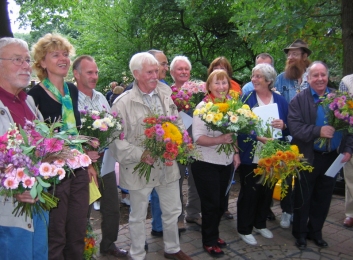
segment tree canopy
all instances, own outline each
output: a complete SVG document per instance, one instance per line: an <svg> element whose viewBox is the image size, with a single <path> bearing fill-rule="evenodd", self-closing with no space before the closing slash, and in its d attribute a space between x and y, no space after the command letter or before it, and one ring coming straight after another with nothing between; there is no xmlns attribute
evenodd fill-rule
<svg viewBox="0 0 353 260"><path fill-rule="evenodd" d="M214 58L224 55L233 65L233 76L242 82L247 82L257 54L267 52L275 57L275 67L278 72L283 71L285 58L283 49L299 37L307 42L312 51L311 60L323 60L329 65L332 80L338 83L343 74L353 73L353 63L345 62L351 50L348 46L353 46L353 24L345 21L351 17L345 13L350 9L353 13L353 7L350 0L304 0L292 1L244 0L118 0L54 0L50 1L40 0L15 0L21 5L20 20L31 27L30 37L24 36L31 45L47 32L58 32L69 38L76 48L76 54L90 54L96 59L100 72L100 88L107 86L110 81L128 82L132 80L128 67L129 60L134 53L151 49L162 49L170 61L177 55L186 55L193 64L192 77L204 80L207 78L207 68Z"/></svg>

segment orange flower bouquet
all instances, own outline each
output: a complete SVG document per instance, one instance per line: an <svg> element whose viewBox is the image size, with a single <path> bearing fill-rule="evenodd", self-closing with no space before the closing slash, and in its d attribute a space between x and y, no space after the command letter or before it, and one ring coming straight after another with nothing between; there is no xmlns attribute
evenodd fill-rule
<svg viewBox="0 0 353 260"><path fill-rule="evenodd" d="M84 260L90 260L95 258L92 258L94 254L96 254L98 250L96 243L96 240L97 238L93 231L90 221L88 220L87 222L86 235L84 239L85 245L83 257Z"/></svg>
<svg viewBox="0 0 353 260"><path fill-rule="evenodd" d="M258 167L253 171L257 175L262 175L260 182L267 184L272 187L281 179L281 200L285 197L287 193L288 185L285 180L289 176L291 175L298 178L299 171L306 170L310 172L314 169L303 157L303 154L300 154L297 146L281 141L275 139L268 141L263 145L262 149L259 154Z"/></svg>

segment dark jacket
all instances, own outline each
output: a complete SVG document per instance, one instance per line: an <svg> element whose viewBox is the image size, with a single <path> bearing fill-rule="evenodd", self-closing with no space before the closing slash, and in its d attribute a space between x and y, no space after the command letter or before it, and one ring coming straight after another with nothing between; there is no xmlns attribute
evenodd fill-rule
<svg viewBox="0 0 353 260"><path fill-rule="evenodd" d="M300 153L303 153L305 158L307 159L310 164L312 164L314 159L314 140L320 136L321 126L316 126L317 108L318 105L315 103L311 93L311 88L309 87L296 95L291 101L289 105L288 120L288 126L291 132L293 138L292 143L298 146ZM352 154L353 150L353 135L349 134L345 134L341 143L339 150L339 152L347 152ZM331 93L336 90L330 88Z"/></svg>
<svg viewBox="0 0 353 260"><path fill-rule="evenodd" d="M238 139L238 145L240 149L240 158L242 164L252 164L253 159L254 155L252 153L255 147L256 143L256 139L257 135L256 134L252 135L239 134ZM286 100L280 95L274 92L273 93L273 101L278 105L279 118L284 121L285 124L287 124L288 104ZM244 102L249 105L251 109L258 106L257 101L256 95L256 91L254 90L247 95L242 98L247 101ZM284 141L285 136L289 135L289 130L288 128L282 131L282 137L280 140ZM249 138L255 142L248 141Z"/></svg>

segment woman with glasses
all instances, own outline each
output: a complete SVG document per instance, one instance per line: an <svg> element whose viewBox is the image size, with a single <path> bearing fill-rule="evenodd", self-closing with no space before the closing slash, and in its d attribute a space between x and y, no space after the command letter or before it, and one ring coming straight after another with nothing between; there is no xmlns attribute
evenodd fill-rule
<svg viewBox="0 0 353 260"><path fill-rule="evenodd" d="M257 167L257 162L252 152L258 143L264 143L273 138L269 137L260 136L256 134L250 135L238 135L238 144L240 152L240 158L242 163L239 169L240 181L241 187L237 203L237 224L238 232L243 241L252 245L256 245L257 241L252 234L253 229L267 239L273 237L272 232L266 228L266 222L268 210L272 200L273 188L270 188L266 185L259 183L261 176L255 176L253 172ZM289 134L286 123L287 122L288 104L284 98L271 90L276 79L276 73L273 67L267 64L258 64L253 68L252 73L251 80L254 86L254 90L244 97L245 103L249 105L251 109L258 107L276 103L278 107L279 118L272 121L270 126L282 130L282 138ZM249 138L254 141L249 141Z"/></svg>
<svg viewBox="0 0 353 260"><path fill-rule="evenodd" d="M36 105L42 114L44 119L49 122L53 122L57 120L61 120L63 125L62 129L66 130L73 135L79 134L77 128L81 123L78 108L78 91L75 85L64 81L71 64L70 57L74 52L74 48L68 40L57 34L47 34L39 39L32 49L34 60L33 68L37 73L37 77L42 81L30 90L28 94L32 96ZM60 184L56 186L54 195L59 198L58 207L50 211L49 218L49 229L48 233L49 247L49 259L82 259L84 248L84 239L86 232L88 206L89 204L89 181L92 175L96 174L91 164L88 169L80 168L75 170L73 174L65 177ZM92 160L97 160L99 156L97 153L92 152L88 154ZM82 150L80 145L75 148Z"/></svg>

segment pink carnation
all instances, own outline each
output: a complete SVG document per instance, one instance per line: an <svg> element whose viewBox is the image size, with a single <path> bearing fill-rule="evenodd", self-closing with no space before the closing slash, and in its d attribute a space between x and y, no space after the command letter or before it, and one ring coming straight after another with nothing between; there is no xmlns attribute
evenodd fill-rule
<svg viewBox="0 0 353 260"><path fill-rule="evenodd" d="M22 186L25 188L32 188L35 182L35 178L33 177L25 176L22 181Z"/></svg>
<svg viewBox="0 0 353 260"><path fill-rule="evenodd" d="M52 153L60 151L63 149L64 141L65 140L61 140L54 138L44 139L44 145L47 151Z"/></svg>
<svg viewBox="0 0 353 260"><path fill-rule="evenodd" d="M78 156L73 156L73 157L69 159L68 158L66 162L69 168L74 169L76 169L80 167L79 159Z"/></svg>
<svg viewBox="0 0 353 260"><path fill-rule="evenodd" d="M61 180L65 177L66 173L64 169L62 168L58 168L60 167L56 168L54 172L55 172L55 176L59 176L59 180Z"/></svg>
<svg viewBox="0 0 353 260"><path fill-rule="evenodd" d="M16 177L18 181L24 180L22 179L26 176L27 176L24 171L24 168L17 168L16 171Z"/></svg>
<svg viewBox="0 0 353 260"><path fill-rule="evenodd" d="M46 178L49 178L50 174L51 176L52 170L52 166L48 163L45 162L40 165L39 170L40 175L41 175Z"/></svg>
<svg viewBox="0 0 353 260"><path fill-rule="evenodd" d="M17 189L19 184L19 183L16 178L12 177L9 177L5 179L4 183L4 187L7 189Z"/></svg>
<svg viewBox="0 0 353 260"><path fill-rule="evenodd" d="M86 167L90 165L92 162L88 155L84 154L81 154L79 157L80 164L82 167Z"/></svg>
<svg viewBox="0 0 353 260"><path fill-rule="evenodd" d="M65 164L65 160L63 159L58 159L53 162L57 167L63 167Z"/></svg>

